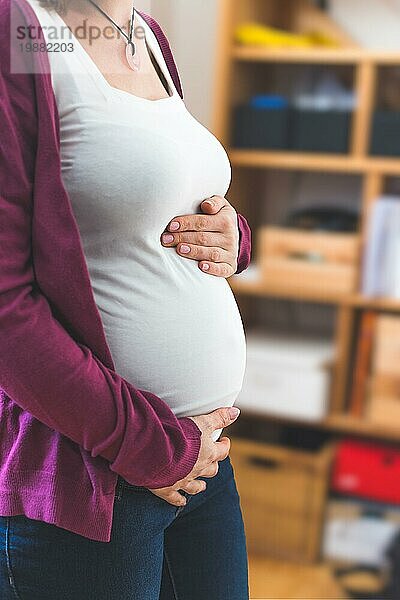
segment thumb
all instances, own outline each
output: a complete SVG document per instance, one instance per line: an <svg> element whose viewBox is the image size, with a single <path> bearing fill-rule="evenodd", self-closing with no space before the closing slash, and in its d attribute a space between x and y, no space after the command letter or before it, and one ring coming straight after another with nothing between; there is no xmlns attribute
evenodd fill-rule
<svg viewBox="0 0 400 600"><path fill-rule="evenodd" d="M204 213L212 215L218 213L227 203L226 199L220 196L213 196L210 198L208 198L201 203L201 208Z"/></svg>
<svg viewBox="0 0 400 600"><path fill-rule="evenodd" d="M240 409L236 407L226 407L217 409L211 413L212 421L211 425L213 431L219 429L224 428L232 424L238 417L240 413Z"/></svg>

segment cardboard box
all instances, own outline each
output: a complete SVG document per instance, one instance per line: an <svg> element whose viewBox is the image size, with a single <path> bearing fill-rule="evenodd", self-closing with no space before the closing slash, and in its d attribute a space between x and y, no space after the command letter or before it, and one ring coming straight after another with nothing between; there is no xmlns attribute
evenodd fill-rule
<svg viewBox="0 0 400 600"><path fill-rule="evenodd" d="M310 292L332 294L337 296L349 294L356 291L358 272L357 266L360 246L359 236L355 234L343 233L326 233L275 227L264 227L259 232L258 258L263 280L272 288L290 293Z"/></svg>
<svg viewBox="0 0 400 600"><path fill-rule="evenodd" d="M317 560L320 551L323 511L333 450L331 445L323 445L314 452L294 449L263 443L234 438L231 447L231 457L241 501L247 538L247 544L249 552L300 561L311 562Z"/></svg>
<svg viewBox="0 0 400 600"><path fill-rule="evenodd" d="M309 421L318 421L325 417L329 408L331 381L331 368L334 361L335 351L333 342L288 336L277 336L248 332L247 337L247 355L246 370L242 389L237 400L237 405L242 408L270 414L282 415Z"/></svg>

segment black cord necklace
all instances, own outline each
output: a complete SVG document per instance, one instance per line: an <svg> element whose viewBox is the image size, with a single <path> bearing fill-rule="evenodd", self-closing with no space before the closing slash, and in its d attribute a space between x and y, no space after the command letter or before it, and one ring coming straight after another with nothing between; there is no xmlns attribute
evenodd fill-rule
<svg viewBox="0 0 400 600"><path fill-rule="evenodd" d="M128 36L123 29L100 7L92 0L88 0L106 19L110 21L116 30L119 31L126 41L126 56L127 62L129 66L132 70L137 71L140 69L140 59L137 55L137 51L135 42L133 40L134 28L135 12L135 8L136 7L132 6L132 13L130 23L129 32Z"/></svg>

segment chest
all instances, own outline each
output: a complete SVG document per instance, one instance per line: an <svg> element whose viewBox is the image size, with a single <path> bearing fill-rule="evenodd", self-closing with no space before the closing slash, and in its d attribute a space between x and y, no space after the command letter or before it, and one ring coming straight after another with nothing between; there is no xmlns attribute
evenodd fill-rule
<svg viewBox="0 0 400 600"><path fill-rule="evenodd" d="M161 103L135 102L125 95L117 99L94 103L81 99L74 103L62 94L58 97L60 116L62 174L83 234L113 233L136 227L156 235L156 240L173 216L198 212L201 201L215 194L225 195L228 189L231 175L230 164L224 149L215 137L190 114L180 99L167 99Z"/></svg>
<svg viewBox="0 0 400 600"><path fill-rule="evenodd" d="M133 71L128 65L126 58L126 43L120 36L117 40L116 32L111 29L111 35L97 38L84 37L80 39L78 53L84 51L93 62L110 86L143 98L155 99L169 97L169 87L164 75L144 37L138 33L134 37L136 52L140 65L140 71ZM82 27L81 16L69 11L65 21L73 31L79 31L79 27ZM144 31L143 26L137 25L134 32ZM98 31L102 31L99 23L97 27Z"/></svg>

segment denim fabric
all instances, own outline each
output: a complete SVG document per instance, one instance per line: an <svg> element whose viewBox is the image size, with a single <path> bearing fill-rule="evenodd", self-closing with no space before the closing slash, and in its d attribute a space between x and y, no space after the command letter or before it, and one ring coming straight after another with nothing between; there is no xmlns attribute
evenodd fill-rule
<svg viewBox="0 0 400 600"><path fill-rule="evenodd" d="M119 477L115 495L111 542L94 541L56 526L22 516L0 517L0 600L248 600L248 578L245 536L238 495L229 457L219 463L219 473L213 478L206 478L207 490L194 496L187 494L187 506L178 508L157 497L144 487L134 486Z"/></svg>

